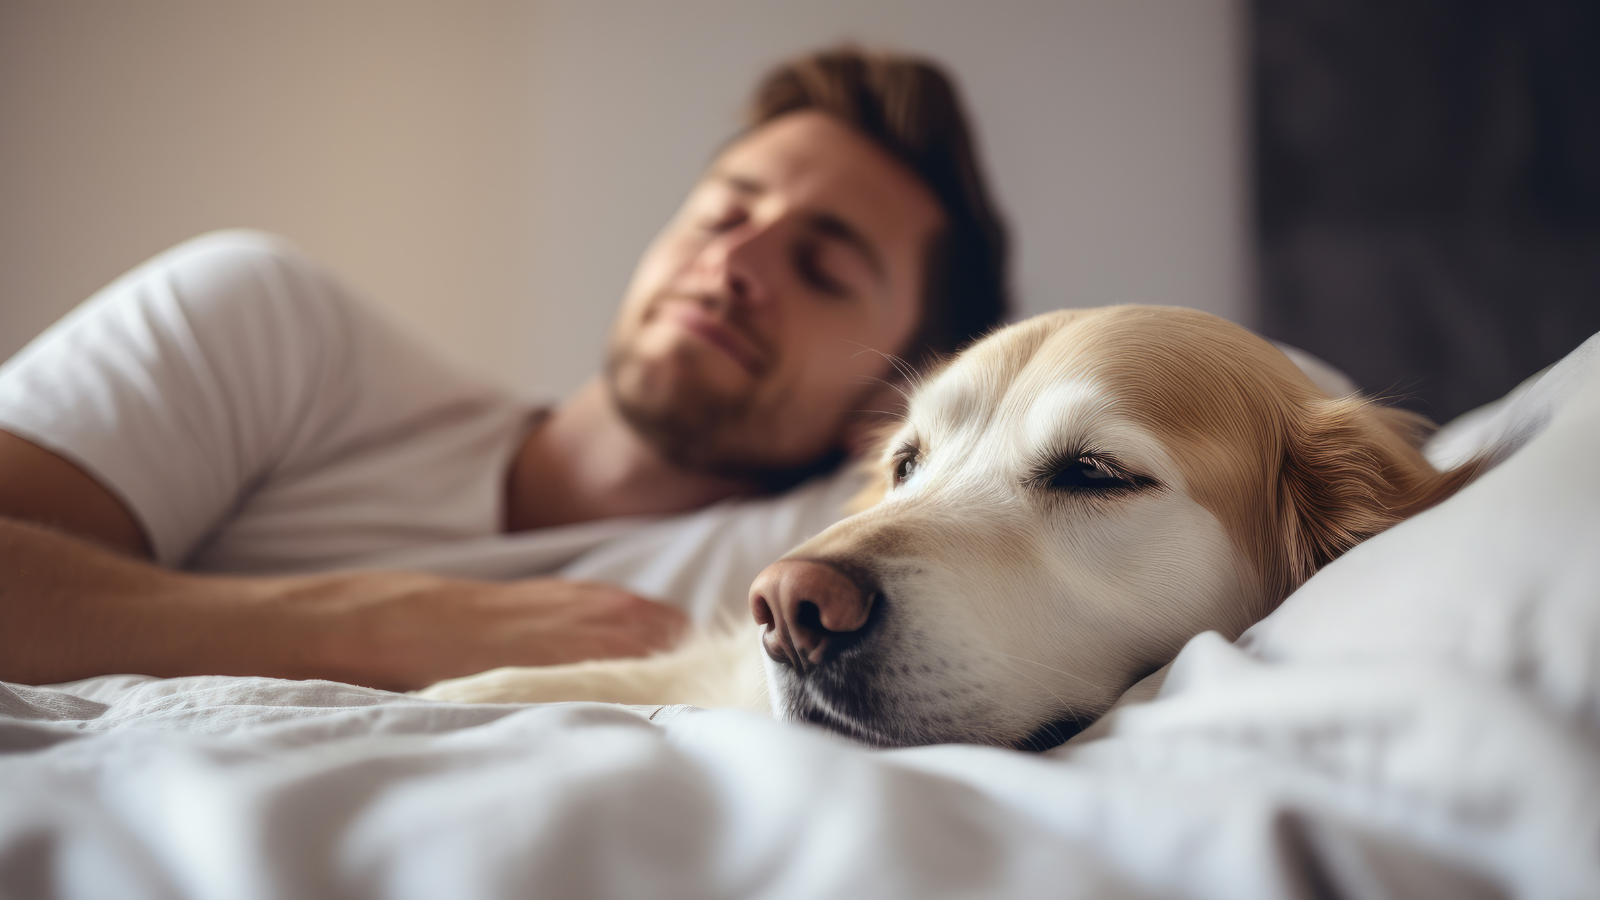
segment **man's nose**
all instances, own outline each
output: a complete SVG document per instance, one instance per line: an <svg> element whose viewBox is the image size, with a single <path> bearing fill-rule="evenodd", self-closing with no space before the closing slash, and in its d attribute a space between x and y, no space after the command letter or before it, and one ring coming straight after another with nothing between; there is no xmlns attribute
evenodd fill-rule
<svg viewBox="0 0 1600 900"><path fill-rule="evenodd" d="M858 635L868 623L876 592L866 588L834 566L822 561L793 559L779 561L764 569L752 585L749 598L752 613L757 623L766 626L762 639L767 654L776 661L802 671L820 663Z"/></svg>
<svg viewBox="0 0 1600 900"><path fill-rule="evenodd" d="M694 289L697 293L724 297L730 302L750 306L763 305L770 301L772 276L770 256L771 228L748 224L737 229L717 236L702 249L693 266Z"/></svg>

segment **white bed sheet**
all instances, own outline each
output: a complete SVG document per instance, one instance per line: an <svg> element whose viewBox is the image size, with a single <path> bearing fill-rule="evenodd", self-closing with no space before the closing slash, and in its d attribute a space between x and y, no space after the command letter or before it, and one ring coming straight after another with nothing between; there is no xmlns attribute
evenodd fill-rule
<svg viewBox="0 0 1600 900"><path fill-rule="evenodd" d="M1319 574L1237 646L1203 634L1185 647L1157 701L1119 712L1107 738L1038 755L960 745L873 752L814 729L736 712L576 704L464 707L328 683L239 678L100 678L52 689L10 687L0 692L0 896L261 898L294 897L1205 897L1600 897L1600 436L1600 343L1564 362L1545 430L1459 496L1357 548Z"/></svg>
<svg viewBox="0 0 1600 900"><path fill-rule="evenodd" d="M13 691L0 739L11 751L0 763L0 892L7 896L253 898L337 897L746 897L1179 896L1225 898L1317 896L1331 882L1338 896L1497 896L1496 883L1529 897L1590 897L1600 881L1594 855L1599 790L1595 753L1506 689L1428 669L1265 666L1212 638L1189 648L1184 690L1123 715L1117 736L1068 752L1043 756L957 745L884 752L855 748L828 734L732 711L639 711L598 704L475 707L433 703L335 684L235 678L97 679L64 693Z"/></svg>

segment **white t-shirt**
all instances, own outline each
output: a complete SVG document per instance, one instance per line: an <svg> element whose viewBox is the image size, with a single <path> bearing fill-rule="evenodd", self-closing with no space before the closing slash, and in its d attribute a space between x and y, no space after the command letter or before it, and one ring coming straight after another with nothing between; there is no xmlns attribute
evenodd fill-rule
<svg viewBox="0 0 1600 900"><path fill-rule="evenodd" d="M277 237L235 230L202 236L150 260L88 300L0 368L0 426L77 463L121 499L144 527L159 563L200 571L248 573L302 572L338 568L412 568L466 576L509 577L551 573L613 581L687 607L700 618L740 606L749 583L765 564L836 519L859 482L849 473L818 481L780 498L722 503L688 516L608 521L503 535L504 480L513 454L535 414L536 405L442 360L383 314L352 296L331 275Z"/></svg>

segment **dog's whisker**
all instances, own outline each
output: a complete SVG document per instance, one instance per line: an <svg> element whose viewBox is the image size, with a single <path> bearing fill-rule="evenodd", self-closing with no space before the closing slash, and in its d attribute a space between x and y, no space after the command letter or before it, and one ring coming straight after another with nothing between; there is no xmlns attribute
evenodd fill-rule
<svg viewBox="0 0 1600 900"><path fill-rule="evenodd" d="M912 389L919 387L922 381L922 373L913 365L899 356L881 351L853 341L847 341L860 348L856 355L863 353L871 353L879 356L889 363L908 387Z"/></svg>
<svg viewBox="0 0 1600 900"><path fill-rule="evenodd" d="M1056 693L1053 688L1038 678L1013 666L1005 657L1010 655L1002 654L1001 662L1014 672L1034 682L1047 693L1070 715L1075 715L1066 700Z"/></svg>
<svg viewBox="0 0 1600 900"><path fill-rule="evenodd" d="M856 381L861 384L876 384L890 389L897 393L903 401L909 404L912 395L907 386L900 382L875 376L860 376Z"/></svg>
<svg viewBox="0 0 1600 900"><path fill-rule="evenodd" d="M1089 680L1073 673L1037 660L1026 657L1013 654L1001 653L1000 656L1006 659L1028 663L1048 670L1063 675L1081 680L1088 681Z"/></svg>
<svg viewBox="0 0 1600 900"><path fill-rule="evenodd" d="M999 657L1010 667L1010 659L1031 664L1074 680L1080 683L1093 687L1098 686L1093 679L1064 670L1033 659L1012 654L1000 653ZM1044 686L1042 682L1027 673L1013 667L1012 670L1027 677ZM1052 692L1052 696L1059 701L1061 698Z"/></svg>

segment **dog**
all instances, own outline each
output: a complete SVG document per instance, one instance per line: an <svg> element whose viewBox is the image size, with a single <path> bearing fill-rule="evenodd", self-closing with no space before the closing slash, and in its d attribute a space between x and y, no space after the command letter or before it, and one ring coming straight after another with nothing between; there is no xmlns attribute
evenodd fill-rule
<svg viewBox="0 0 1600 900"><path fill-rule="evenodd" d="M1432 427L1423 417L1352 396L1327 396L1273 344L1216 316L1181 308L1119 306L1048 313L999 330L977 342L917 387L876 463L879 475L865 508L804 543L760 573L748 597L761 636L702 637L659 657L501 670L441 683L421 692L425 697L471 701L603 700L621 703L768 706L779 717L818 724L879 747L963 741L1041 750L1060 743L1103 714L1133 685L1162 668L1193 635L1212 629L1234 639L1324 565L1359 542L1450 496L1476 473L1472 465L1441 473L1417 449Z"/></svg>

